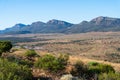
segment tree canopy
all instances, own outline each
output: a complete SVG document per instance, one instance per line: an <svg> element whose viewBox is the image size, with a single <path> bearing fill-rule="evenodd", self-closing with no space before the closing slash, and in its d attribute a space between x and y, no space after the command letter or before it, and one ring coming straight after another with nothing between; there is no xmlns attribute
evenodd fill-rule
<svg viewBox="0 0 120 80"><path fill-rule="evenodd" d="M12 43L9 41L0 41L0 56L1 56L3 52L9 52L12 47Z"/></svg>

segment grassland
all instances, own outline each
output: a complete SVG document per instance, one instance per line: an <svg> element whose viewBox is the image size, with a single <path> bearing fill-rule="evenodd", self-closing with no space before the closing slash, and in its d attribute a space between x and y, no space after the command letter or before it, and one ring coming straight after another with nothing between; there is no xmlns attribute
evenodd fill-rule
<svg viewBox="0 0 120 80"><path fill-rule="evenodd" d="M92 60L96 60L94 61L109 63L109 64L114 63L113 66L117 65L117 70L120 66L119 67L120 59L120 32L92 32L90 33L72 34L33 34L9 35L0 35L0 40L11 40L15 46L19 46L23 48L33 49L34 49L41 55L48 53L57 54L61 53L66 54L68 54L75 59L75 60L80 59L87 61ZM18 51L20 52L15 52L15 54L20 53L18 54L22 54L22 52ZM21 50L25 51L23 49ZM73 59L72 61L74 61Z"/></svg>

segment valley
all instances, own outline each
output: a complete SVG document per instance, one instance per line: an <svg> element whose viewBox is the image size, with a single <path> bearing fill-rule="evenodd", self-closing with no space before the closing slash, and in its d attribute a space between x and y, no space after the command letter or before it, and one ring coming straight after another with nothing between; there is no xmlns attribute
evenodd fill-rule
<svg viewBox="0 0 120 80"><path fill-rule="evenodd" d="M13 47L10 52L9 54L4 53L3 56L4 57L13 62L17 62L17 64L27 65L31 68L33 77L34 79L32 80L36 80L39 78L43 80L49 80L46 78L52 78L52 80L56 80L60 79L61 75L63 75L64 73L56 74L47 71L47 72L42 69L36 68L34 64L40 59L46 55L53 55L57 58L60 55L69 55L69 59L67 63L66 70L62 72L66 72L65 73L66 74L71 74L72 69L74 69L74 65L77 64L78 60L84 62L79 64L79 65L85 63L83 64L85 65L92 64L96 62L100 64L111 65L114 69L116 72L120 72L120 32L91 32L87 33L71 34L50 33L52 34L23 34L5 35L0 35L0 40L4 40L11 41L13 45ZM25 55L26 51L28 51L29 50L34 50L37 54L37 56L32 55L31 57ZM89 71L89 66L87 70L86 68L84 69ZM87 74L86 72L85 75ZM88 77L89 78L90 78L90 76ZM87 80L89 80L88 78ZM91 80L93 79L90 79Z"/></svg>
<svg viewBox="0 0 120 80"><path fill-rule="evenodd" d="M119 63L120 61L120 57L119 59L120 53L120 32L90 32L90 33L72 34L32 34L10 35L5 35L3 38L1 35L0 40L11 40L14 45L14 47L18 48L33 49L38 50L36 51L41 51L56 54L60 53L72 55L82 56L88 58L94 59L107 61L112 62Z"/></svg>

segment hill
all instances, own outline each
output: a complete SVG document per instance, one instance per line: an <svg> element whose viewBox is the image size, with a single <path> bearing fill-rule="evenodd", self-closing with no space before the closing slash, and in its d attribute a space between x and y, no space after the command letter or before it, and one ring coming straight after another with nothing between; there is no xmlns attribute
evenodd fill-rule
<svg viewBox="0 0 120 80"><path fill-rule="evenodd" d="M93 32L101 32L116 31L120 31L120 18L116 18L106 17L101 16L96 18L95 18L90 21L83 21L80 23L79 24L75 24L64 21L54 19L50 20L49 21L45 23L40 21L34 22L30 25L21 24L20 22L20 24L16 24L16 25L10 28L8 28L4 30L0 31L0 33L5 34L18 34L33 33L78 33Z"/></svg>
<svg viewBox="0 0 120 80"><path fill-rule="evenodd" d="M100 32L115 31L120 31L120 19L119 18L115 18L105 17L100 16L100 17L95 18L88 22L89 21L84 21L79 24L73 25L68 31L67 29L67 33L80 33L83 32L81 33L86 32Z"/></svg>
<svg viewBox="0 0 120 80"><path fill-rule="evenodd" d="M46 23L40 21L34 22L30 25L17 24L10 28L8 28L4 30L1 31L1 33L6 34L18 34L33 33L62 33L63 32L73 25L74 24L70 23L64 21L52 19L53 20L50 20Z"/></svg>

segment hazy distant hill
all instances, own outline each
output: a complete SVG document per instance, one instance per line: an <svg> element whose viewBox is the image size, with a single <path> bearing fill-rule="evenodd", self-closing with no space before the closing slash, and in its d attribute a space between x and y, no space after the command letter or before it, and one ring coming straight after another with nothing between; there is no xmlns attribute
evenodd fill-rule
<svg viewBox="0 0 120 80"><path fill-rule="evenodd" d="M1 33L6 34L18 34L33 33L77 33L90 32L95 31L93 32L100 31L104 31L102 32L111 31L120 31L120 18L116 18L104 17L100 16L100 17L95 18L88 22L89 21L83 21L79 24L74 24L67 22L59 20L55 20L55 19L48 21L47 23L41 22L40 21L32 23L31 25L17 24L14 26L1 31Z"/></svg>

